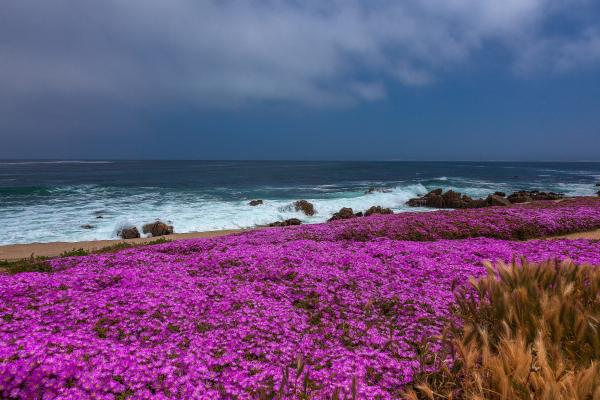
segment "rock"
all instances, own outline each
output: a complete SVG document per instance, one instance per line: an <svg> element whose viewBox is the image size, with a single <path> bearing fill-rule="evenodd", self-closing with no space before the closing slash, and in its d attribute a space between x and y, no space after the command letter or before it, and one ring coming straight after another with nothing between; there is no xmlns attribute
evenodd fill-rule
<svg viewBox="0 0 600 400"><path fill-rule="evenodd" d="M143 233L146 234L150 233L152 237L167 235L172 234L174 230L172 226L165 223L161 221L155 221L155 222L144 225L142 229Z"/></svg>
<svg viewBox="0 0 600 400"><path fill-rule="evenodd" d="M296 211L302 211L305 215L309 216L313 216L315 213L314 205L311 203L305 200L299 200L294 203L294 207Z"/></svg>
<svg viewBox="0 0 600 400"><path fill-rule="evenodd" d="M506 195L502 192L496 192L485 199L474 199L467 195L462 195L461 193L450 190L443 193L442 189L436 189L419 198L410 199L406 204L412 207L425 207L445 209L446 208L454 209L471 208L479 208L494 205L510 205L510 203L504 196Z"/></svg>
<svg viewBox="0 0 600 400"><path fill-rule="evenodd" d="M385 188L380 188L370 187L366 192L365 190L365 194L370 194L378 192L381 193L389 193L393 190Z"/></svg>
<svg viewBox="0 0 600 400"><path fill-rule="evenodd" d="M445 207L445 203L444 199L441 195L433 194L428 194L430 195L426 195L425 200L426 198L425 205L426 207L437 208L443 208Z"/></svg>
<svg viewBox="0 0 600 400"><path fill-rule="evenodd" d="M81 225L81 228L86 229L93 229L94 227L94 226L89 224L88 224Z"/></svg>
<svg viewBox="0 0 600 400"><path fill-rule="evenodd" d="M521 191L520 192L516 192L510 195L509 195L507 199L513 204L529 202L533 201L533 198L527 193L529 192Z"/></svg>
<svg viewBox="0 0 600 400"><path fill-rule="evenodd" d="M412 207L423 207L440 208L444 208L445 204L445 200L442 196L443 190L440 188L433 190L423 196L419 198L413 198L409 200L406 204Z"/></svg>
<svg viewBox="0 0 600 400"><path fill-rule="evenodd" d="M443 196L445 200L460 200L462 195L461 194L461 193L450 190L442 194L442 198Z"/></svg>
<svg viewBox="0 0 600 400"><path fill-rule="evenodd" d="M600 198L600 191L598 191L597 194Z"/></svg>
<svg viewBox="0 0 600 400"><path fill-rule="evenodd" d="M101 215L99 215L95 218L97 219L101 219L104 217Z"/></svg>
<svg viewBox="0 0 600 400"><path fill-rule="evenodd" d="M419 198L412 198L407 201L406 204L411 207L425 207L426 205L426 199L423 197Z"/></svg>
<svg viewBox="0 0 600 400"><path fill-rule="evenodd" d="M600 187L600 182L598 183L597 184L596 182L595 187Z"/></svg>
<svg viewBox="0 0 600 400"><path fill-rule="evenodd" d="M140 238L140 234L137 228L138 227L126 227L128 228L123 228L118 232L118 236L119 236L124 239L127 239Z"/></svg>
<svg viewBox="0 0 600 400"><path fill-rule="evenodd" d="M287 226L300 225L302 224L301 220L300 220L296 218L292 218L282 221L278 221L268 224L269 227L283 227Z"/></svg>
<svg viewBox="0 0 600 400"><path fill-rule="evenodd" d="M261 205L263 204L263 200L251 200L248 204L251 206L256 206Z"/></svg>
<svg viewBox="0 0 600 400"><path fill-rule="evenodd" d="M368 209L364 214L364 216L369 216L375 214L393 214L393 211L389 208L383 208L380 206L373 206Z"/></svg>
<svg viewBox="0 0 600 400"><path fill-rule="evenodd" d="M461 193L450 190L443 194L442 193L443 203L443 207L438 208L451 208L455 209L460 208L464 208L465 204L466 203L462 200Z"/></svg>
<svg viewBox="0 0 600 400"><path fill-rule="evenodd" d="M487 200L486 200L489 205L494 206L511 206L511 202L507 199L505 197L494 194L495 195L492 195L488 196Z"/></svg>
<svg viewBox="0 0 600 400"><path fill-rule="evenodd" d="M334 213L330 219L327 221L332 221L344 219L347 219L355 217L355 215L352 208L342 207L338 212Z"/></svg>
<svg viewBox="0 0 600 400"><path fill-rule="evenodd" d="M465 208L479 208L488 207L489 205L486 199L473 199L470 201L465 203Z"/></svg>

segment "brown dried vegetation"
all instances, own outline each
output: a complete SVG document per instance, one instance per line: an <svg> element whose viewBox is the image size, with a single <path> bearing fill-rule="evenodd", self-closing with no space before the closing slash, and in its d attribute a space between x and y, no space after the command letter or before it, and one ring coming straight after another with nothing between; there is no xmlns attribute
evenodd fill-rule
<svg viewBox="0 0 600 400"><path fill-rule="evenodd" d="M406 399L517 400L600 400L600 266L575 265L570 262L549 261L539 264L532 264L523 260L508 265L501 263L494 268L488 264L488 276L478 280L472 280L471 287L458 291L456 312L462 326L449 328L448 353L444 355L430 353L433 367L420 375L413 387L406 392Z"/></svg>

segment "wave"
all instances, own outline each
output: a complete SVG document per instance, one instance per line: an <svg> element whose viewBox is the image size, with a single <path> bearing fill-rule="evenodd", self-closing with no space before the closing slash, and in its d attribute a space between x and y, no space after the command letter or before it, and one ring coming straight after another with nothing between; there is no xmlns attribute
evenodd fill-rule
<svg viewBox="0 0 600 400"><path fill-rule="evenodd" d="M51 194L51 189L44 187L33 186L29 187L0 187L0 196L41 196L47 196Z"/></svg>
<svg viewBox="0 0 600 400"><path fill-rule="evenodd" d="M147 192L139 193L91 190L87 187L74 196L55 196L56 200L27 203L21 202L15 207L0 209L0 220L4 221L4 232L0 240L1 244L40 242L115 239L119 227L126 225L141 226L156 219L168 221L174 225L176 232L206 231L254 227L289 218L299 218L305 223L316 223L325 221L342 207L350 207L357 211L366 211L369 207L378 205L400 211L408 210L404 203L410 198L426 193L427 188L419 183L394 188L381 192L365 193L364 188L341 191L334 197L325 197L316 193L305 198L316 206L317 214L309 217L288 206L293 203L293 199L263 197L264 205L253 207L248 204L248 200L227 200L207 197L206 193L171 192L167 197ZM48 188L10 188L10 194L14 195L16 189L25 194L48 193ZM81 225L92 225L94 229L84 229Z"/></svg>
<svg viewBox="0 0 600 400"><path fill-rule="evenodd" d="M0 218L3 222L3 234L0 238L0 244L109 239L115 238L119 226L128 225L141 226L156 219L168 221L174 225L176 232L206 231L252 227L290 218L299 218L305 223L317 223L325 221L342 207L351 207L355 212L367 210L371 206L389 207L397 212L416 211L405 204L410 198L425 194L430 190L440 187L444 190L452 189L476 197L484 197L496 190L508 192L515 190L537 188L562 192L571 195L589 195L598 190L591 184L578 182L545 184L537 179L526 182L505 182L452 176L446 181L439 179L422 179L422 183L406 181L401 183L388 181L379 186L371 181L358 181L335 184L280 186L256 186L249 189L234 188L170 189L157 190L154 186L130 187L89 185L69 185L51 188L40 186L0 188ZM317 212L315 216L306 216L288 205L303 198L313 203ZM252 197L264 200L264 205L253 207L247 203ZM383 190L365 193L366 189L373 186ZM84 229L81 225L93 225L93 229Z"/></svg>
<svg viewBox="0 0 600 400"><path fill-rule="evenodd" d="M16 161L12 162L4 161L0 161L0 165L26 165L47 164L110 164L114 161L96 161L74 160L56 160L54 161Z"/></svg>

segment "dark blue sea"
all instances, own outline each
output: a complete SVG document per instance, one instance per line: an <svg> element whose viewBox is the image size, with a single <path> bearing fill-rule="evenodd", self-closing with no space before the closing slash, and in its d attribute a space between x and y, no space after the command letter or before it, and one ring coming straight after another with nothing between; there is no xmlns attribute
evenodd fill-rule
<svg viewBox="0 0 600 400"><path fill-rule="evenodd" d="M202 231L250 227L297 216L307 223L322 222L341 207L351 207L357 212L374 205L390 207L399 212L408 210L404 203L409 199L435 188L453 189L478 198L497 190L508 192L521 189L535 189L560 192L570 195L593 195L599 188L593 187L600 179L600 163L428 162L315 162L187 161L24 161L0 160L0 220L2 224L1 244L59 241L74 241L115 238L118 229L125 225L138 225L158 219L172 222L177 232ZM296 199L307 199L315 204L318 213L313 218L302 215L287 207ZM250 199L264 199L264 205L252 207L247 204ZM365 193L369 187L384 188L385 192ZM84 229L81 225L92 225L93 229Z"/></svg>

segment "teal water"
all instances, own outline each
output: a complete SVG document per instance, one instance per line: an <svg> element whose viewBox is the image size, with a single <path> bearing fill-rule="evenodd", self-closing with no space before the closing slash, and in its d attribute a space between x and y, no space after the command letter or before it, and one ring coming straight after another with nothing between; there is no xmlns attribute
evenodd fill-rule
<svg viewBox="0 0 600 400"><path fill-rule="evenodd" d="M449 162L294 162L216 161L66 161L0 160L0 219L4 224L0 244L58 241L72 241L114 238L119 227L126 225L140 225L158 218L172 222L177 232L212 230L251 227L290 217L299 217L308 223L324 221L339 208L349 206L360 212L373 205L390 207L400 212L408 209L404 204L405 200L435 188L454 189L473 196L484 196L496 190L508 192L521 189L535 189L560 192L570 195L591 195L600 189L593 186L600 181L600 163L519 163ZM308 199L316 205L317 215L309 218L286 207L296 199ZM249 199L264 199L266 204L256 207L247 206ZM364 194L369 187L386 188L386 193ZM93 229L82 229L83 224L93 225Z"/></svg>

